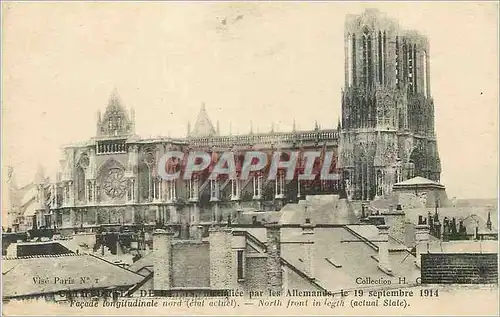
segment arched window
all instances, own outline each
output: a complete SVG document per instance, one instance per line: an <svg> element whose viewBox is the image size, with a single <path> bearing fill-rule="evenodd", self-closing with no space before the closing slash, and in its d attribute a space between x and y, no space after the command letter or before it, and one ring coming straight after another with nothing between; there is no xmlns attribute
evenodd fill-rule
<svg viewBox="0 0 500 317"><path fill-rule="evenodd" d="M84 201L85 199L85 183L86 185L85 177L85 173L84 169L80 166L78 166L77 169L77 197L78 201Z"/></svg>

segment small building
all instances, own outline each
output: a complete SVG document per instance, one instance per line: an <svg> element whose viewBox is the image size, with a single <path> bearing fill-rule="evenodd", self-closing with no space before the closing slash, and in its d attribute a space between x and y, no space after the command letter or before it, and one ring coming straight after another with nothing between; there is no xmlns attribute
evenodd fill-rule
<svg viewBox="0 0 500 317"><path fill-rule="evenodd" d="M418 176L398 183L393 185L393 195L399 196L398 200L403 209L412 208L431 208L436 206L443 207L450 205L449 199L448 199L445 186L439 183L423 177Z"/></svg>

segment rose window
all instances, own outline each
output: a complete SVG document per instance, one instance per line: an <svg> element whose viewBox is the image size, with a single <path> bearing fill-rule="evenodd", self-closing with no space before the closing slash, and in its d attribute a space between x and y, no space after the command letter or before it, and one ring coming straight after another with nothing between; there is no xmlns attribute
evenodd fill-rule
<svg viewBox="0 0 500 317"><path fill-rule="evenodd" d="M114 169L109 170L108 174L104 181L103 188L105 192L109 197L114 198L120 198L124 196L127 190L127 181L124 177L124 171L115 167Z"/></svg>

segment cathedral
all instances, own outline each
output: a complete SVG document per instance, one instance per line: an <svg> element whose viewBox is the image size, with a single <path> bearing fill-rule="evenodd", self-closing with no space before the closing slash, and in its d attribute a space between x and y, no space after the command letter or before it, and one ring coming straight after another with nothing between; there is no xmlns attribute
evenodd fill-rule
<svg viewBox="0 0 500 317"><path fill-rule="evenodd" d="M38 184L37 211L30 221L34 228L56 228L62 232L104 227L141 226L159 227L167 225L184 238L198 237L210 224L238 222L238 213L244 210L265 211L279 211L285 204L303 199L306 195L334 194L351 201L382 199L391 193L393 184L418 176L439 182L440 168L434 125L434 106L430 88L429 45L425 37L415 32L400 29L397 23L376 10L368 10L361 14L347 17L345 25L345 86L342 91L341 118L337 129L322 129L317 123L313 130L299 131L294 128L288 132L253 133L252 128L246 135L220 135L218 123L214 126L203 104L192 130L190 125L184 138L159 137L155 138L142 138L135 133L135 118L133 110L127 110L117 93L113 92L103 113L98 113L95 136L84 142L64 147L57 180L51 184L41 175L36 179L44 179L43 183ZM279 171L276 180L269 180L262 175L266 172L254 173L246 180L233 180L222 177L209 181L207 172L196 173L191 179L163 180L156 169L159 158L168 151L202 151L210 153L214 162L222 152L232 151L235 155L238 173L245 151L263 151L271 155L277 151L281 152L282 160L287 160L287 151L301 151L313 150L336 153L329 170L342 176L337 180L323 180L299 181L297 177L292 180L285 179L283 171ZM305 166L299 154L297 173Z"/></svg>

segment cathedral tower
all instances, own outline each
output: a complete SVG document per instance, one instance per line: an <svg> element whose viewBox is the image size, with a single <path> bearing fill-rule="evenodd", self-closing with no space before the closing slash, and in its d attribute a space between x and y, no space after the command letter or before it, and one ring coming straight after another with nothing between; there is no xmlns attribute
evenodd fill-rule
<svg viewBox="0 0 500 317"><path fill-rule="evenodd" d="M350 199L370 200L389 194L394 183L416 176L421 176L439 182L440 174L440 162L437 150L434 122L434 106L430 88L429 46L427 38L415 32L401 29L396 21L388 18L378 10L370 9L359 15L348 15L345 22L345 87L342 92L342 116L339 145L339 166Z"/></svg>

